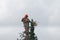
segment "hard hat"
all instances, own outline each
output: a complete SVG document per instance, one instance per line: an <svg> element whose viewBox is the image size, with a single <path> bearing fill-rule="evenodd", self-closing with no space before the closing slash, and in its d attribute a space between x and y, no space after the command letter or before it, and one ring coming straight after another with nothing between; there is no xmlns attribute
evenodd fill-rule
<svg viewBox="0 0 60 40"><path fill-rule="evenodd" d="M25 14L25 17L28 17L28 14Z"/></svg>

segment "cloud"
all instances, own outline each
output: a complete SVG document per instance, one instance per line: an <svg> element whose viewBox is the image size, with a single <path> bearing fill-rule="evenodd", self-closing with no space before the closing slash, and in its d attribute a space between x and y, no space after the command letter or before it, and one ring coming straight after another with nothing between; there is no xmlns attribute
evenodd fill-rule
<svg viewBox="0 0 60 40"><path fill-rule="evenodd" d="M10 25L13 25L14 24L14 25L20 25L21 22L20 22L21 19L25 13L28 12L30 18L33 18L39 22L41 22L39 24L41 23L41 25L47 25L47 18L48 18L48 14L47 14L47 11L48 9L47 9L47 6L46 6L43 4L43 1L39 1L39 0L36 1L36 0L34 0L32 1L32 0L29 0L29 1L27 0L25 1L25 0L8 0L9 1L5 0L4 2L2 1L3 4L6 4L3 9L1 10L2 12L0 13L2 15L0 17L1 20L0 21L1 26L2 24L9 25L10 24ZM40 2L42 3L40 4ZM6 8L4 9L4 8ZM3 10L5 10L3 11ZM4 11L5 11L5 12ZM4 13L3 13L4 12Z"/></svg>
<svg viewBox="0 0 60 40"><path fill-rule="evenodd" d="M37 22L38 20L38 24L43 26L44 24L44 26L51 25L60 25L60 20L59 22L60 18L59 19L60 16L59 15L60 11L59 13L60 8L60 4L59 6L60 2L57 2L60 0L56 1L58 0L53 1L55 0L36 0L38 1L34 0L3 0L5 1L1 1L0 4L0 25L4 24L9 25L20 25L21 23L21 19L27 11L28 15L29 13L29 18L32 19L32 18L36 20Z"/></svg>
<svg viewBox="0 0 60 40"><path fill-rule="evenodd" d="M3 24L7 25L11 24L9 25L14 25L18 24L19 21L21 17L22 14L23 16L23 12L22 12L24 9L26 5L25 4L24 0L3 0L5 1L1 1L0 4L1 8L0 9L0 25L4 25Z"/></svg>
<svg viewBox="0 0 60 40"><path fill-rule="evenodd" d="M59 17L60 14L60 10L59 12L60 8L60 4L59 6L60 3L58 1L54 1L54 2L51 6L49 10L49 25L52 26L60 26L60 15Z"/></svg>

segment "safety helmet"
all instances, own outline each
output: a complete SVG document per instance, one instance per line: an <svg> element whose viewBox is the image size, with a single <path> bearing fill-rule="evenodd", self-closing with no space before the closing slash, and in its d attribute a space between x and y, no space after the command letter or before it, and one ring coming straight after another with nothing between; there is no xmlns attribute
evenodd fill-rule
<svg viewBox="0 0 60 40"><path fill-rule="evenodd" d="M28 17L28 14L25 14L25 17Z"/></svg>

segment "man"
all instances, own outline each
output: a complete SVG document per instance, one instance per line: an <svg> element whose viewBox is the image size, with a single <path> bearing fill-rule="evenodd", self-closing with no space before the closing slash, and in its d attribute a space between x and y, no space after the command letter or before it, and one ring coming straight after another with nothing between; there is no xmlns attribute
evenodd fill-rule
<svg viewBox="0 0 60 40"><path fill-rule="evenodd" d="M22 17L22 21L24 25L26 36L26 40L29 40L28 36L29 38L29 24L30 20L28 19L28 15L27 13L24 17L23 19Z"/></svg>
<svg viewBox="0 0 60 40"><path fill-rule="evenodd" d="M24 17L23 19L22 17L22 21L24 25L25 31L26 33L29 29L29 24L30 20L28 19L28 15L27 13Z"/></svg>

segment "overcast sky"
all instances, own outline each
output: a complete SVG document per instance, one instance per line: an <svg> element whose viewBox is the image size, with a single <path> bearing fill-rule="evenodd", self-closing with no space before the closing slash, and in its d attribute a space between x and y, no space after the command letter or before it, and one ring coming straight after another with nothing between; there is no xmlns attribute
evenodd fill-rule
<svg viewBox="0 0 60 40"><path fill-rule="evenodd" d="M21 23L21 18L26 14L24 13L28 13L29 14L29 18L32 19L32 18L36 20L38 23L38 24L44 26L42 25L47 26L47 25L52 26L60 26L60 20L59 22L60 18L60 15L59 17L60 11L60 0L0 0L0 25L20 25Z"/></svg>
<svg viewBox="0 0 60 40"><path fill-rule="evenodd" d="M48 25L51 26L60 26L60 20L59 22L60 18L60 15L59 17L60 11L59 12L60 8L60 1L58 0L0 0L0 25L20 25L21 23L21 18L23 17L25 13L28 13L29 14L29 18L32 19L32 18L36 20L39 24L40 25L44 26L42 25L46 26Z"/></svg>
<svg viewBox="0 0 60 40"><path fill-rule="evenodd" d="M0 40L16 40L18 33L19 32L25 31L24 30L24 28L22 28L23 24L22 25L21 19L23 18L26 13L28 13L29 17L29 19L32 19L33 17L34 21L35 19L38 25L35 29L35 33L37 34L39 40L60 40L60 26L59 28L60 24L60 0L0 0ZM7 26L8 26L8 27L7 28ZM18 26L20 27L17 27ZM40 31L39 32L39 30L40 30Z"/></svg>

